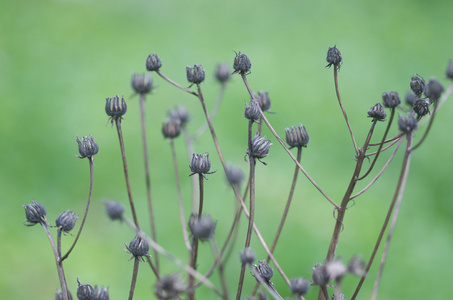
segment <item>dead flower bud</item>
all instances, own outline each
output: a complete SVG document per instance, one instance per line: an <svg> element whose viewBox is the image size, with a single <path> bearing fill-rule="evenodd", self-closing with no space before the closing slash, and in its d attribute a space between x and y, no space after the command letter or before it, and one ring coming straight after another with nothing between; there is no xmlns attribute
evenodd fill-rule
<svg viewBox="0 0 453 300"><path fill-rule="evenodd" d="M193 68L188 66L186 67L187 79L187 80L193 84L199 84L204 81L205 77L205 72L202 66L198 64L195 64Z"/></svg>
<svg viewBox="0 0 453 300"><path fill-rule="evenodd" d="M331 261L325 264L325 268L329 278L332 280L338 280L344 276L347 272L347 268L343 263L341 258L338 258L333 261Z"/></svg>
<svg viewBox="0 0 453 300"><path fill-rule="evenodd" d="M46 215L46 210L43 205L42 205L34 200L32 204L27 204L22 206L25 210L26 218L26 224L24 221L24 225L28 226L32 226L38 223L42 223L47 224Z"/></svg>
<svg viewBox="0 0 453 300"><path fill-rule="evenodd" d="M191 163L189 166L192 173L188 176L191 176L195 174L201 174L206 180L205 174L212 174L216 172L209 172L211 167L211 164L209 159L209 155L207 152L202 154L194 153L193 154L192 158Z"/></svg>
<svg viewBox="0 0 453 300"><path fill-rule="evenodd" d="M299 126L291 126L290 128L286 128L285 130L286 134L286 141L290 148L296 147L300 148L301 147L307 147L307 145L309 141L309 136L305 128L302 124L297 125Z"/></svg>
<svg viewBox="0 0 453 300"><path fill-rule="evenodd" d="M123 218L124 206L118 202L107 200L102 201L104 202L106 208L106 212L108 216L111 220L115 220L117 219L122 220Z"/></svg>
<svg viewBox="0 0 453 300"><path fill-rule="evenodd" d="M422 94L424 91L426 84L425 80L420 75L416 74L414 74L416 75L411 77L410 86L415 95L420 98Z"/></svg>
<svg viewBox="0 0 453 300"><path fill-rule="evenodd" d="M90 135L91 136L86 136L79 139L78 136L76 140L78 144L78 148L80 156L77 157L81 158L85 158L86 157L91 158L96 154L98 153L99 149L99 147L92 136Z"/></svg>
<svg viewBox="0 0 453 300"><path fill-rule="evenodd" d="M269 140L266 139L266 136L262 137L261 136L261 132L257 132L254 137L253 137L251 142L252 146L252 149L247 151L247 154L259 160L269 155L269 151L272 144ZM262 162L262 163L266 165L266 163Z"/></svg>
<svg viewBox="0 0 453 300"><path fill-rule="evenodd" d="M225 63L220 63L222 64L218 64L215 75L217 80L221 83L226 83L230 78L230 73L228 67L229 66Z"/></svg>
<svg viewBox="0 0 453 300"><path fill-rule="evenodd" d="M398 106L401 102L401 101L397 92L392 91L390 92L384 92L382 95L383 103L385 107L390 108L394 108Z"/></svg>
<svg viewBox="0 0 453 300"><path fill-rule="evenodd" d="M250 106L247 106L247 102L245 105L245 110L244 114L245 118L246 118L254 122L258 123L258 120L259 122L261 116L260 109L258 102L254 99L252 97L250 104Z"/></svg>
<svg viewBox="0 0 453 300"><path fill-rule="evenodd" d="M398 121L398 125L400 130L406 133L410 133L411 132L417 128L417 120L415 117L413 113L408 113L406 117L405 115L400 115Z"/></svg>
<svg viewBox="0 0 453 300"><path fill-rule="evenodd" d="M373 120L383 121L386 117L387 115L384 109L380 103L377 103L377 104L370 108L368 112L368 116L372 118L373 118Z"/></svg>
<svg viewBox="0 0 453 300"><path fill-rule="evenodd" d="M212 220L211 216L209 215L201 215L203 216L199 217L196 215L192 214L189 220L189 228L191 232L193 237L198 239L203 242L208 240L213 237L217 222Z"/></svg>
<svg viewBox="0 0 453 300"><path fill-rule="evenodd" d="M271 113L275 113L270 111L269 111L271 104L271 102L267 91L260 90L262 91L258 91L258 92L256 95L257 100L260 107L263 112L267 111L267 112Z"/></svg>
<svg viewBox="0 0 453 300"><path fill-rule="evenodd" d="M151 53L148 57L146 61L146 67L148 71L158 71L162 65L160 58L155 54Z"/></svg>
<svg viewBox="0 0 453 300"><path fill-rule="evenodd" d="M181 129L181 122L177 119L168 118L163 124L162 128L162 132L165 138L168 138L173 139L179 136Z"/></svg>
<svg viewBox="0 0 453 300"><path fill-rule="evenodd" d="M301 277L297 278L292 278L290 282L290 289L292 293L300 297L300 296L305 294L309 291L310 283L308 279Z"/></svg>
<svg viewBox="0 0 453 300"><path fill-rule="evenodd" d="M57 227L61 228L62 231L67 232L71 231L73 229L78 218L72 210L66 210L60 214L55 221Z"/></svg>
<svg viewBox="0 0 453 300"><path fill-rule="evenodd" d="M327 64L326 68L330 68L332 65L339 71L342 64L342 56L340 52L336 47L336 45L333 47L329 47L326 58L326 61L328 62L328 66Z"/></svg>
<svg viewBox="0 0 453 300"><path fill-rule="evenodd" d="M424 92L425 96L426 96L431 100L429 101L433 102L439 99L444 90L444 88L440 82L437 79L433 78L432 78L425 87Z"/></svg>
<svg viewBox="0 0 453 300"><path fill-rule="evenodd" d="M138 258L142 258L142 256L149 256L148 251L149 253L149 246L145 235L141 232L140 232L136 234L136 235L130 243L128 247L126 243L127 252L133 255L133 257Z"/></svg>
<svg viewBox="0 0 453 300"><path fill-rule="evenodd" d="M91 300L95 299L95 291L93 287L89 284L82 285L79 279L77 278L78 285L77 292L77 298L80 300Z"/></svg>
<svg viewBox="0 0 453 300"><path fill-rule="evenodd" d="M179 276L176 272L173 274L164 276L157 279L155 286L155 294L159 300L163 300L176 299L179 293L183 293L186 289Z"/></svg>
<svg viewBox="0 0 453 300"><path fill-rule="evenodd" d="M312 278L314 285L324 286L328 284L329 280L329 275L324 264L317 263L313 268Z"/></svg>
<svg viewBox="0 0 453 300"><path fill-rule="evenodd" d="M246 247L243 253L240 253L240 257L241 263L245 263L247 265L251 266L255 260L255 255L252 249L248 247Z"/></svg>
<svg viewBox="0 0 453 300"><path fill-rule="evenodd" d="M178 105L177 107L169 111L168 110L168 114L169 118L177 120L179 120L181 124L179 125L182 127L184 127L189 121L189 115L186 109L183 105Z"/></svg>
<svg viewBox="0 0 453 300"><path fill-rule="evenodd" d="M145 94L150 93L153 87L153 83L150 75L148 73L147 75L143 74L138 74L134 73L132 77L131 84L132 87L136 93L141 94Z"/></svg>
<svg viewBox="0 0 453 300"><path fill-rule="evenodd" d="M244 54L240 52L238 53L236 53L236 54L233 65L234 70L233 74L239 73L242 74L248 74L251 68L251 63L249 58Z"/></svg>
<svg viewBox="0 0 453 300"><path fill-rule="evenodd" d="M416 113L418 118L425 116L425 115L430 113L429 106L429 102L425 100L421 99L418 99L413 106L413 109L415 113Z"/></svg>
<svg viewBox="0 0 453 300"><path fill-rule="evenodd" d="M121 120L123 115L127 112L127 106L123 95L121 101L118 95L115 96L111 98L106 98L106 104L105 108L106 114L110 117L107 122L107 124L110 120L112 122L118 119Z"/></svg>
<svg viewBox="0 0 453 300"><path fill-rule="evenodd" d="M273 269L271 268L270 267L266 260L262 260L264 261L258 261L258 265L254 265L254 271L253 276L256 278L255 276L258 275L265 283L269 283L269 282L273 276ZM256 280L259 282L259 279Z"/></svg>

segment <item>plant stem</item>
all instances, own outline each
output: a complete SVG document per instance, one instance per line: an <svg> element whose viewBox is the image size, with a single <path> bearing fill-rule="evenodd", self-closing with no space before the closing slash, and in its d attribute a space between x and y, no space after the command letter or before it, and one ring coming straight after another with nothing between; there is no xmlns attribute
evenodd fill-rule
<svg viewBox="0 0 453 300"><path fill-rule="evenodd" d="M336 67L334 67L334 78L336 95L341 109L345 120L347 124L353 143L356 154L357 155L359 154L359 150L358 150L357 146L353 133L352 129L350 124L345 110L342 103L339 91L338 82L338 72Z"/></svg>
<svg viewBox="0 0 453 300"><path fill-rule="evenodd" d="M128 172L124 143L121 126L121 119L116 117L115 122L117 129L119 140L122 158L124 172L129 201L133 218L136 227L139 232L140 228L137 217L134 205L130 184Z"/></svg>
<svg viewBox="0 0 453 300"><path fill-rule="evenodd" d="M90 183L88 199L86 208L84 216L78 232L74 241L72 245L68 251L60 260L60 262L61 262L67 258L74 248L79 238L85 223L89 209L89 207L91 202L93 183L93 164L94 166L93 160L94 156L90 156L86 158L88 158L90 170Z"/></svg>
<svg viewBox="0 0 453 300"><path fill-rule="evenodd" d="M60 254L61 255L58 251L54 241L50 232L45 222L41 222L42 227L43 227L50 242L52 249L53 250L56 263L57 270L61 288L63 299L66 300L70 299L69 293L67 285L63 268L62 261L60 258Z"/></svg>
<svg viewBox="0 0 453 300"><path fill-rule="evenodd" d="M437 114L438 108L438 101L437 99L434 103L433 113L432 114L427 127L424 133L424 134L421 139L421 140L411 149L414 150L420 146L424 141L427 136L428 132L429 132L434 120L435 115Z"/></svg>
<svg viewBox="0 0 453 300"><path fill-rule="evenodd" d="M156 234L155 221L152 202L151 189L150 173L149 169L148 150L146 132L146 128L145 109L144 105L146 93L140 93L140 108L141 126L143 146L144 157L145 177L146 183L147 197L149 212L151 227L151 234L153 239L157 242ZM158 271L159 269L158 256L157 252L154 252L155 266Z"/></svg>
<svg viewBox="0 0 453 300"><path fill-rule="evenodd" d="M127 299L132 300L133 298L133 296L135 288L138 272L139 262L140 261L139 257L135 257L134 260L134 264L132 277L131 286L129 294L129 298Z"/></svg>
<svg viewBox="0 0 453 300"><path fill-rule="evenodd" d="M225 277L224 272L224 266L222 262L221 255L218 250L218 248L214 238L209 239L211 243L211 247L215 257L216 263L218 266L219 275L222 287L223 293L223 299L228 300L229 299L227 286Z"/></svg>
<svg viewBox="0 0 453 300"><path fill-rule="evenodd" d="M192 211L195 212L197 208L198 195L197 192L197 179L195 176L191 176L192 186ZM187 148L187 152L189 160L190 162L191 158L191 157L194 152L193 143L192 139L187 130L184 126L183 131L185 138Z"/></svg>
<svg viewBox="0 0 453 300"><path fill-rule="evenodd" d="M184 91L193 95L198 96L196 93L178 84L170 79L166 76L159 70L158 70L155 72L165 80L171 84Z"/></svg>
<svg viewBox="0 0 453 300"><path fill-rule="evenodd" d="M176 153L174 145L174 140L170 139L169 143L171 148L173 161L174 164L175 174L176 183L178 195L179 208L180 216L181 223L183 236L186 246L189 251L191 251L191 248L187 231L186 226L186 221L184 215L184 211L182 197L180 181L179 176L179 172L177 160Z"/></svg>
<svg viewBox="0 0 453 300"><path fill-rule="evenodd" d="M377 240L371 256L362 276L356 289L353 295L352 300L356 298L359 292L371 266L380 244L388 224L393 211L395 207L396 201L400 194L403 194L407 177L408 172L411 153L412 141L412 132L406 135L407 138L405 155L404 157L400 175L396 189L386 217L383 225Z"/></svg>

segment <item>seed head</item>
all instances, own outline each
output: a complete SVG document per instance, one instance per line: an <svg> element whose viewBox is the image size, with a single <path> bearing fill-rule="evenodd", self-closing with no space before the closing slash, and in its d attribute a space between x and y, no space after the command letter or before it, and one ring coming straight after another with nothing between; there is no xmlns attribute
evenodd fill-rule
<svg viewBox="0 0 453 300"><path fill-rule="evenodd" d="M155 54L151 53L148 57L146 61L146 67L148 71L158 71L162 65L160 58Z"/></svg>
<svg viewBox="0 0 453 300"><path fill-rule="evenodd" d="M400 115L398 120L398 124L399 128L402 132L409 133L416 129L417 127L417 120L414 115L414 114L410 112L406 115L408 116L402 115Z"/></svg>
<svg viewBox="0 0 453 300"><path fill-rule="evenodd" d="M226 63L220 63L222 64L218 64L215 75L217 80L221 83L226 83L230 78L230 74L228 66Z"/></svg>
<svg viewBox="0 0 453 300"><path fill-rule="evenodd" d="M63 294L63 292L62 291L58 289L56 294L55 296L55 300L62 300L64 299ZM69 296L68 299L71 300L72 300L72 294L68 291L69 292Z"/></svg>
<svg viewBox="0 0 453 300"><path fill-rule="evenodd" d="M437 79L433 78L432 78L425 87L424 92L425 96L426 96L431 100L429 101L433 102L439 99L441 95L444 90L444 88L440 82Z"/></svg>
<svg viewBox="0 0 453 300"><path fill-rule="evenodd" d="M239 186L241 182L242 182L244 178L244 174L241 168L234 166L230 166L227 168L226 177L228 181L231 185Z"/></svg>
<svg viewBox="0 0 453 300"><path fill-rule="evenodd" d="M416 75L411 77L410 86L415 95L420 98L422 94L424 91L426 84L425 80L420 75L416 74L414 74Z"/></svg>
<svg viewBox="0 0 453 300"><path fill-rule="evenodd" d="M83 137L79 140L78 136L76 140L78 144L78 148L80 156L77 157L82 158L88 157L90 159L96 154L98 153L99 149L99 147L92 136L90 135L88 136Z"/></svg>
<svg viewBox="0 0 453 300"><path fill-rule="evenodd" d="M111 117L107 120L112 122L118 119L121 120L123 115L127 112L127 106L123 95L120 103L120 99L118 95L117 95L112 98L106 98L106 104L105 108L106 114Z"/></svg>
<svg viewBox="0 0 453 300"><path fill-rule="evenodd" d="M42 205L34 200L32 204L27 204L22 206L25 210L26 218L26 224L24 220L24 225L29 226L33 226L38 223L43 223L47 224L46 215L46 210L43 205Z"/></svg>
<svg viewBox="0 0 453 300"><path fill-rule="evenodd" d="M264 157L268 156L270 148L272 144L269 140L266 139L266 136L262 137L261 136L261 132L257 132L251 141L252 147L251 151L249 150L247 154L255 158L260 159L264 158Z"/></svg>
<svg viewBox="0 0 453 300"><path fill-rule="evenodd" d="M329 68L333 65L339 71L342 64L342 56L340 52L336 47L336 45L333 47L329 47L327 54L326 60L328 63L329 64L325 67Z"/></svg>
<svg viewBox="0 0 453 300"><path fill-rule="evenodd" d="M326 270L326 268L324 264L317 263L313 268L312 278L314 285L324 286L328 284L329 280L329 275Z"/></svg>
<svg viewBox="0 0 453 300"><path fill-rule="evenodd" d="M269 111L271 104L271 102L267 91L258 91L257 96L256 94L257 100L262 111L267 111L272 113L273 112Z"/></svg>
<svg viewBox="0 0 453 300"><path fill-rule="evenodd" d="M177 273L173 274L164 276L157 279L155 286L155 294L159 300L163 300L176 299L179 293L186 291L185 287Z"/></svg>
<svg viewBox="0 0 453 300"><path fill-rule="evenodd" d="M246 118L257 123L261 116L260 109L258 102L253 98L252 97L250 104L250 106L247 106L247 102L245 105L245 110L244 114L245 118Z"/></svg>
<svg viewBox="0 0 453 300"><path fill-rule="evenodd" d="M256 279L257 274L265 283L269 283L273 275L273 268L272 270L266 260L262 260L264 261L258 261L258 265L254 265L254 269L255 271L253 274L253 275ZM258 278L257 281L259 282Z"/></svg>
<svg viewBox="0 0 453 300"><path fill-rule="evenodd" d="M193 237L198 239L202 241L203 242L208 240L213 237L217 222L218 221L213 221L210 215L203 215L199 218L198 215L192 214L189 220L189 228Z"/></svg>
<svg viewBox="0 0 453 300"><path fill-rule="evenodd" d="M446 74L447 78L451 79L452 81L453 79L453 61L451 60L449 60L447 67Z"/></svg>
<svg viewBox="0 0 453 300"><path fill-rule="evenodd" d="M244 54L240 52L238 53L236 53L236 54L233 65L234 70L233 74L239 73L242 74L248 74L251 68L251 63L249 58Z"/></svg>
<svg viewBox="0 0 453 300"><path fill-rule="evenodd" d="M187 80L193 84L199 84L204 81L205 77L205 72L202 66L198 64L195 64L193 68L192 68L188 66L186 68L187 76Z"/></svg>
<svg viewBox="0 0 453 300"><path fill-rule="evenodd" d="M338 258L333 261L326 263L325 268L328 275L330 279L335 280L335 281L343 277L347 272L347 268L343 263L341 258Z"/></svg>
<svg viewBox="0 0 453 300"><path fill-rule="evenodd" d="M211 167L211 164L209 159L209 155L207 152L202 154L194 153L193 154L191 164L189 165L190 169L193 172L188 176L191 176L195 174L200 174L207 179L204 175L205 174L211 174L215 172L209 172Z"/></svg>
<svg viewBox="0 0 453 300"><path fill-rule="evenodd" d="M145 94L150 93L153 87L153 83L150 75L140 74L134 73L132 77L131 85L135 92L139 94Z"/></svg>
<svg viewBox="0 0 453 300"><path fill-rule="evenodd" d="M72 210L66 210L60 214L55 221L57 227L61 228L62 231L67 232L71 231L73 229L78 218Z"/></svg>
<svg viewBox="0 0 453 300"><path fill-rule="evenodd" d="M394 108L398 106L401 102L401 101L397 92L392 91L390 92L384 92L382 95L383 103L385 107L390 108Z"/></svg>
<svg viewBox="0 0 453 300"><path fill-rule="evenodd" d="M246 247L243 253L240 253L240 257L241 263L244 263L250 266L252 265L255 260L255 255L252 249L248 247Z"/></svg>
<svg viewBox="0 0 453 300"><path fill-rule="evenodd" d="M417 118L420 118L430 113L429 106L429 102L425 100L421 99L418 99L413 106L413 109L416 114L417 114Z"/></svg>
<svg viewBox="0 0 453 300"><path fill-rule="evenodd" d="M373 120L383 121L386 117L387 115L384 109L380 103L377 103L377 104L370 108L368 112L368 116L372 118L373 118Z"/></svg>
<svg viewBox="0 0 453 300"><path fill-rule="evenodd" d="M149 256L148 251L149 253L149 246L145 235L141 232L140 232L136 234L136 235L130 243L128 247L126 243L127 252L133 255L133 257L138 258L142 258L142 256Z"/></svg>
<svg viewBox="0 0 453 300"><path fill-rule="evenodd" d="M165 138L168 138L173 139L179 136L181 129L181 122L177 119L168 118L163 124L162 128L162 132Z"/></svg>
<svg viewBox="0 0 453 300"><path fill-rule="evenodd" d="M121 204L117 202L108 200L105 200L103 201L106 207L106 210L107 214L112 221L117 219L122 220L123 218L124 206Z"/></svg>
<svg viewBox="0 0 453 300"><path fill-rule="evenodd" d="M109 297L108 288L102 287L102 286L98 288L97 284L96 286L95 284L94 293L95 295L93 299L96 300L109 300Z"/></svg>
<svg viewBox="0 0 453 300"><path fill-rule="evenodd" d="M290 288L292 293L300 297L300 296L305 294L309 291L310 283L308 279L301 277L297 278L292 278L290 282Z"/></svg>
<svg viewBox="0 0 453 300"><path fill-rule="evenodd" d="M362 276L364 270L366 265L365 261L363 261L358 255L354 255L349 262L348 267L348 273L358 276Z"/></svg>
<svg viewBox="0 0 453 300"><path fill-rule="evenodd" d="M406 94L405 98L405 102L412 107L419 98L411 91L408 91Z"/></svg>
<svg viewBox="0 0 453 300"><path fill-rule="evenodd" d="M89 284L82 285L79 279L77 278L78 285L77 292L77 298L80 300L91 300L95 299L95 295L96 296L94 288Z"/></svg>
<svg viewBox="0 0 453 300"><path fill-rule="evenodd" d="M179 120L181 124L179 125L182 127L183 127L187 124L189 120L189 116L187 111L183 105L178 105L177 107L169 111L168 114L169 118Z"/></svg>
<svg viewBox="0 0 453 300"><path fill-rule="evenodd" d="M309 141L309 136L305 128L302 124L297 125L299 126L291 126L290 128L286 128L285 130L286 134L286 141L290 148L296 147L300 148L301 147L307 147L307 145Z"/></svg>

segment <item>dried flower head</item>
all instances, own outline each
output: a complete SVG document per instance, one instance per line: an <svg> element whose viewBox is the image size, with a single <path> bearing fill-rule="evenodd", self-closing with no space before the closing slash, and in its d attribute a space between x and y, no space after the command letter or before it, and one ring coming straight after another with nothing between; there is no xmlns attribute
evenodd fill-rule
<svg viewBox="0 0 453 300"><path fill-rule="evenodd" d="M182 105L178 105L177 107L169 111L168 114L169 118L179 120L181 124L179 125L182 127L184 127L189 120L189 116L187 111L185 107Z"/></svg>
<svg viewBox="0 0 453 300"><path fill-rule="evenodd" d="M332 280L338 280L342 278L347 272L347 268L343 263L341 258L338 258L333 261L328 262L325 264L325 268L329 278Z"/></svg>
<svg viewBox="0 0 453 300"><path fill-rule="evenodd" d="M204 81L205 77L205 72L202 66L198 64L195 64L193 68L188 66L186 67L187 79L187 80L193 84L199 84Z"/></svg>
<svg viewBox="0 0 453 300"><path fill-rule="evenodd" d="M441 95L444 90L444 88L440 82L437 79L433 78L432 78L425 87L424 92L425 96L429 98L431 102L433 102L439 99Z"/></svg>
<svg viewBox="0 0 453 300"><path fill-rule="evenodd" d="M420 118L430 113L429 106L429 102L425 100L421 99L418 99L413 106L413 109L415 113L416 113L418 118Z"/></svg>
<svg viewBox="0 0 453 300"><path fill-rule="evenodd" d="M329 280L329 275L324 264L317 263L313 268L312 278L314 285L324 286L327 285L330 279Z"/></svg>
<svg viewBox="0 0 453 300"><path fill-rule="evenodd" d="M358 255L354 255L349 262L348 267L348 273L358 276L362 276L364 270L366 265L365 261L359 256Z"/></svg>
<svg viewBox="0 0 453 300"><path fill-rule="evenodd" d="M267 91L265 91L261 90L260 92L259 90L256 96L256 97L260 107L263 112L268 111L266 112L274 113L270 111L269 111L271 104L271 102Z"/></svg>
<svg viewBox="0 0 453 300"><path fill-rule="evenodd" d="M446 74L447 78L451 79L452 81L453 79L453 61L451 60L450 59L447 65Z"/></svg>
<svg viewBox="0 0 453 300"><path fill-rule="evenodd" d="M255 260L255 255L252 249L248 247L246 247L243 253L240 253L240 257L241 263L244 263L250 266L251 265L252 265Z"/></svg>
<svg viewBox="0 0 453 300"><path fill-rule="evenodd" d="M152 80L151 75L147 74L140 74L134 73L132 77L131 83L132 87L136 93L141 94L145 94L150 93L153 87L153 83Z"/></svg>
<svg viewBox="0 0 453 300"><path fill-rule="evenodd" d="M326 58L326 60L328 63L329 64L325 67L329 68L333 65L339 71L342 64L342 56L340 52L336 47L336 45L333 47L329 47Z"/></svg>
<svg viewBox="0 0 453 300"><path fill-rule="evenodd" d="M266 260L262 260L264 261L258 261L258 265L254 265L253 270L253 276L254 276L257 280L259 283L259 278L264 281L265 283L269 283L273 275L273 269L271 268L270 267ZM260 276L257 278L256 277L256 276Z"/></svg>
<svg viewBox="0 0 453 300"><path fill-rule="evenodd" d="M241 182L242 182L244 178L244 174L241 168L234 166L230 166L227 168L226 177L228 181L231 185L239 186Z"/></svg>
<svg viewBox="0 0 453 300"><path fill-rule="evenodd" d="M24 220L24 225L29 226L33 226L38 223L42 223L47 224L46 215L46 210L43 205L42 205L34 200L33 199L33 204L27 204L22 206L25 210L26 218L26 224Z"/></svg>
<svg viewBox="0 0 453 300"><path fill-rule="evenodd" d="M172 274L164 276L157 279L155 286L155 294L159 300L163 300L176 299L179 293L185 292L185 287L177 273Z"/></svg>
<svg viewBox="0 0 453 300"><path fill-rule="evenodd" d="M195 174L201 174L206 180L205 174L212 174L216 172L209 172L211 167L211 164L209 159L209 155L207 152L202 154L197 153L193 153L191 163L189 166L192 173L188 176L191 176Z"/></svg>
<svg viewBox="0 0 453 300"><path fill-rule="evenodd" d="M160 58L155 54L151 53L148 57L146 61L146 67L148 71L158 71L162 65Z"/></svg>
<svg viewBox="0 0 453 300"><path fill-rule="evenodd" d="M179 119L176 119L168 118L163 124L162 128L162 132L165 138L168 138L173 139L179 136L181 129L181 121L180 123Z"/></svg>
<svg viewBox="0 0 453 300"><path fill-rule="evenodd" d="M236 53L236 54L233 65L234 70L233 74L239 73L242 74L248 74L251 68L251 63L249 58L244 54L240 52L238 53Z"/></svg>
<svg viewBox="0 0 453 300"><path fill-rule="evenodd" d="M78 148L80 156L77 157L82 158L88 157L90 159L96 154L97 154L99 150L99 146L91 135L87 136L86 136L79 139L77 136L76 140L78 144Z"/></svg>
<svg viewBox="0 0 453 300"><path fill-rule="evenodd" d="M252 143L251 152L248 148L247 154L259 160L269 155L270 146L273 144L268 140L267 141L266 136L262 137L261 136L261 132L257 132L253 138L252 137L251 145ZM262 163L266 165L266 163L262 162Z"/></svg>
<svg viewBox="0 0 453 300"><path fill-rule="evenodd" d="M267 300L268 298L266 293L264 292L266 291L260 290L257 294L257 300Z"/></svg>
<svg viewBox="0 0 453 300"><path fill-rule="evenodd" d="M384 92L382 95L383 103L385 107L390 108L394 108L398 106L401 102L401 101L397 92L392 91L390 92Z"/></svg>
<svg viewBox="0 0 453 300"><path fill-rule="evenodd" d="M309 141L309 136L305 128L302 124L297 125L299 126L291 126L290 128L286 128L285 130L286 134L286 141L290 148L296 147L300 148L301 147L307 147L307 145Z"/></svg>
<svg viewBox="0 0 453 300"><path fill-rule="evenodd" d="M424 91L426 84L425 80L420 75L416 74L414 74L416 75L411 77L410 86L415 95L420 98L422 94Z"/></svg>
<svg viewBox="0 0 453 300"><path fill-rule="evenodd" d="M402 115L400 115L398 121L398 125L400 130L406 133L410 133L411 132L417 128L417 120L414 115L415 114L410 112L406 115L408 116Z"/></svg>
<svg viewBox="0 0 453 300"><path fill-rule="evenodd" d="M111 98L106 98L106 103L105 110L107 115L110 116L107 122L111 121L113 125L114 120L121 120L123 115L127 112L127 107L123 94L121 101L118 95L115 96Z"/></svg>
<svg viewBox="0 0 453 300"><path fill-rule="evenodd" d="M63 300L64 298L63 293L62 291L58 289L56 294L55 296L55 300ZM69 294L68 297L69 300L72 300L72 294L68 291Z"/></svg>
<svg viewBox="0 0 453 300"><path fill-rule="evenodd" d="M189 220L189 228L193 237L198 239L204 242L208 240L213 237L217 222L218 221L213 221L210 215L203 215L199 218L197 214L192 214Z"/></svg>
<svg viewBox="0 0 453 300"><path fill-rule="evenodd" d="M99 287L96 285L95 284L94 291L94 300L109 300L109 297L108 288L103 287Z"/></svg>
<svg viewBox="0 0 453 300"><path fill-rule="evenodd" d="M260 109L258 102L253 98L252 97L250 104L250 106L247 106L247 103L245 103L245 110L244 114L245 118L257 123L261 116Z"/></svg>
<svg viewBox="0 0 453 300"><path fill-rule="evenodd" d="M136 235L130 243L128 247L126 243L127 252L133 255L133 257L137 258L141 258L143 260L142 256L149 256L148 251L149 253L149 247L148 242L146 236L143 232L140 232L136 234Z"/></svg>
<svg viewBox="0 0 453 300"><path fill-rule="evenodd" d="M63 212L59 215L55 221L57 227L59 227L62 231L67 232L71 231L74 227L77 220L79 216L76 216L76 215L73 211L68 209Z"/></svg>
<svg viewBox="0 0 453 300"><path fill-rule="evenodd" d="M386 117L387 115L384 109L380 103L378 103L369 109L368 114L369 117L373 118L373 120L383 121Z"/></svg>
<svg viewBox="0 0 453 300"><path fill-rule="evenodd" d="M301 277L297 278L292 278L290 282L290 289L293 294L300 297L300 296L305 294L309 291L310 283L308 279Z"/></svg>
<svg viewBox="0 0 453 300"><path fill-rule="evenodd" d="M419 98L411 91L408 91L406 94L405 98L405 102L412 107Z"/></svg>
<svg viewBox="0 0 453 300"><path fill-rule="evenodd" d="M222 64L218 64L215 75L217 80L222 83L226 83L230 78L230 74L228 66L228 64L224 63L220 63Z"/></svg>
<svg viewBox="0 0 453 300"><path fill-rule="evenodd" d="M105 200L103 201L106 207L106 212L109 217L111 220L115 220L117 219L122 220L123 218L124 206L121 204L117 202L108 200Z"/></svg>
<svg viewBox="0 0 453 300"><path fill-rule="evenodd" d="M77 292L77 298L80 300L91 300L95 299L95 291L93 287L89 284L82 285L79 279L77 278L78 285Z"/></svg>

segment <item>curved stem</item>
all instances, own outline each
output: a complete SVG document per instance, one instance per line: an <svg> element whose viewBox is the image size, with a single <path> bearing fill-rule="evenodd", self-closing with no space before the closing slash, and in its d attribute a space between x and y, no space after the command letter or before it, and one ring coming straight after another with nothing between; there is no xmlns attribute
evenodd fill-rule
<svg viewBox="0 0 453 300"><path fill-rule="evenodd" d="M74 248L79 238L85 223L89 209L89 207L91 202L93 183L93 164L94 166L93 160L94 156L90 156L86 158L88 158L90 169L90 183L88 199L86 208L85 213L80 226L79 230L75 239L72 245L66 254L61 258L60 262L61 262L67 258Z"/></svg>
<svg viewBox="0 0 453 300"><path fill-rule="evenodd" d="M395 207L396 201L400 194L403 194L407 177L409 167L409 163L411 154L412 140L412 133L406 134L407 138L405 155L404 157L400 175L396 189L386 217L383 225L377 240L371 256L362 276L356 289L353 295L352 300L356 298L359 292L372 264L388 224L393 211Z"/></svg>
<svg viewBox="0 0 453 300"><path fill-rule="evenodd" d="M353 143L356 154L357 155L358 155L359 151L354 137L352 129L350 124L345 110L342 103L339 91L338 82L338 73L337 68L333 68L334 70L334 78L336 95L341 109L345 120L347 124Z"/></svg>
<svg viewBox="0 0 453 300"><path fill-rule="evenodd" d="M141 127L143 146L144 159L145 175L147 198L150 219L151 227L151 234L153 239L157 242L156 235L155 221L152 201L151 188L150 173L149 169L148 150L146 132L146 126L145 109L144 105L146 93L140 93L140 107ZM154 252L155 266L157 270L159 270L158 257L157 252Z"/></svg>
<svg viewBox="0 0 453 300"><path fill-rule="evenodd" d="M169 143L171 148L173 161L174 164L175 174L176 183L178 195L179 210L182 229L183 236L186 246L189 251L191 251L191 248L187 231L186 226L186 221L184 215L184 211L182 197L180 181L179 176L179 172L176 154L174 143L173 139L170 139Z"/></svg>
<svg viewBox="0 0 453 300"><path fill-rule="evenodd" d="M192 212L195 212L197 208L198 195L197 192L197 179L195 176L191 176L192 186ZM192 139L189 134L186 128L184 127L183 126L183 131L185 138L187 150L189 161L191 160L191 157L194 152L193 143Z"/></svg>
<svg viewBox="0 0 453 300"><path fill-rule="evenodd" d="M224 266L221 260L221 254L219 253L217 245L214 238L211 238L210 241L211 243L211 247L215 257L216 263L218 265L219 275L222 287L223 293L223 297L225 300L229 300L228 292L225 275L224 274Z"/></svg>
<svg viewBox="0 0 453 300"><path fill-rule="evenodd" d="M133 274L132 275L131 286L129 294L129 298L127 299L132 300L133 298L133 296L135 288L138 272L139 263L140 259L137 257L135 257L134 260Z"/></svg>
<svg viewBox="0 0 453 300"><path fill-rule="evenodd" d="M178 84L170 79L166 76L159 70L158 70L155 72L165 80L171 84L184 91L193 95L198 96L197 93L194 92Z"/></svg>
<svg viewBox="0 0 453 300"><path fill-rule="evenodd" d="M423 143L427 136L428 132L429 132L434 120L435 115L437 114L438 108L438 101L435 101L434 104L433 112L430 119L427 127L424 134L421 139L412 149L413 150L414 150L420 146Z"/></svg>

